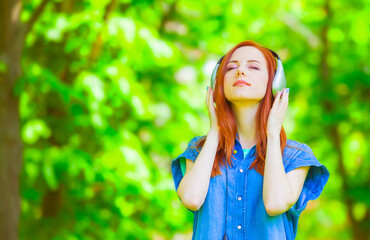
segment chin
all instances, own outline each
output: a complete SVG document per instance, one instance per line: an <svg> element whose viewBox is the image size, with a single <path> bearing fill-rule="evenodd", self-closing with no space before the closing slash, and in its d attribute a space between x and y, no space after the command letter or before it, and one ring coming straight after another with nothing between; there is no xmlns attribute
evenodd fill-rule
<svg viewBox="0 0 370 240"><path fill-rule="evenodd" d="M256 101L260 101L265 97L258 94L252 92L248 93L234 93L233 91L233 93L226 95L225 94L226 99L230 102L241 102Z"/></svg>
<svg viewBox="0 0 370 240"><path fill-rule="evenodd" d="M258 98L238 98L240 99L235 99L232 101L241 102L252 102L250 101L254 102L258 102L262 100Z"/></svg>
<svg viewBox="0 0 370 240"><path fill-rule="evenodd" d="M244 98L249 99L247 98L252 98L256 97L256 94L252 91L241 91L237 90L239 91L232 91L228 92L228 94L225 93L225 97L226 96L231 99L237 99Z"/></svg>

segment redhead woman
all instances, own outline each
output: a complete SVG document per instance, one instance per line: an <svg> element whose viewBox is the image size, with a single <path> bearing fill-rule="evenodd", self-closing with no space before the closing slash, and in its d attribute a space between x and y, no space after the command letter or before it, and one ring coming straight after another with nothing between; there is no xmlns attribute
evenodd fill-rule
<svg viewBox="0 0 370 240"><path fill-rule="evenodd" d="M289 89L285 88L286 82L280 58L275 52L252 41L243 41L231 49L218 63L215 68L205 102L209 113L210 127L207 135L193 137L185 151L172 161L171 169L177 194L183 205L194 214L193 231L193 240L247 239L252 240L272 240L295 239L297 233L298 219L308 202L318 198L329 178L329 173L326 167L319 162L308 145L288 138L282 125L288 107L289 97Z"/></svg>

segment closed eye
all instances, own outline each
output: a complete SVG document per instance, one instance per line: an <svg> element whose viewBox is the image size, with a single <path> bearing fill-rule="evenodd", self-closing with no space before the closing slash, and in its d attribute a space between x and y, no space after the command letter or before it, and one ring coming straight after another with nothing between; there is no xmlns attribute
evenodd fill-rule
<svg viewBox="0 0 370 240"><path fill-rule="evenodd" d="M231 67L226 70L228 71L235 68L236 67ZM259 68L255 67L249 67L256 70L259 70Z"/></svg>

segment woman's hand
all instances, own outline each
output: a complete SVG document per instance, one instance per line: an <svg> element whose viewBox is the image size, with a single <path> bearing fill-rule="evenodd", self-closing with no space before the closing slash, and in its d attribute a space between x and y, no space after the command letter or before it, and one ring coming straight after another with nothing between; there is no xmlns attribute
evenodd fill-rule
<svg viewBox="0 0 370 240"><path fill-rule="evenodd" d="M280 136L280 133L283 122L288 105L288 102L289 92L287 92L287 89L282 90L284 91L280 91L276 94L274 102L269 114L267 126L267 134L270 135Z"/></svg>
<svg viewBox="0 0 370 240"><path fill-rule="evenodd" d="M210 121L210 129L213 129L218 131L219 129L216 113L216 110L213 99L213 90L209 87L207 87L207 92L206 101L205 101L208 111L208 113Z"/></svg>

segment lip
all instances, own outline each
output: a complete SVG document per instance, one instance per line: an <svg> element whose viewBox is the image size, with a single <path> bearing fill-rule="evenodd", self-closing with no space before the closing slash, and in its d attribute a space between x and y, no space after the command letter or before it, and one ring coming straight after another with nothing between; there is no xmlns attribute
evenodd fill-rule
<svg viewBox="0 0 370 240"><path fill-rule="evenodd" d="M236 80L233 85L234 86L240 86L244 85L251 86L251 84L244 80Z"/></svg>

